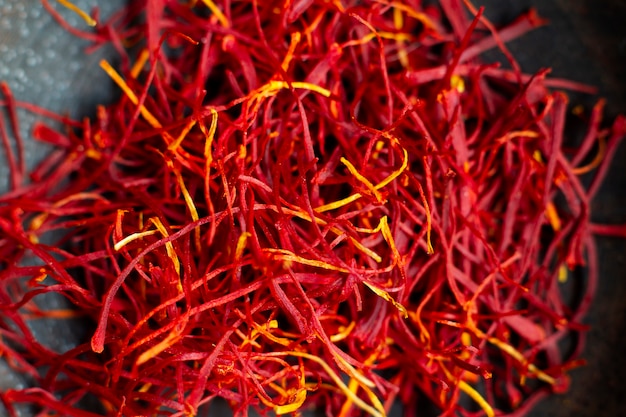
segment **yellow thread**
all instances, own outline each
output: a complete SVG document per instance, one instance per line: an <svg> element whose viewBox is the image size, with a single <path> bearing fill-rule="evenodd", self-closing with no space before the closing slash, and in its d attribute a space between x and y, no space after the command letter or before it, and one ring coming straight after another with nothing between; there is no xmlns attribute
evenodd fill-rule
<svg viewBox="0 0 626 417"><path fill-rule="evenodd" d="M349 41L341 45L344 47L357 46L366 44L370 42L377 37L376 35L382 39L390 40L394 40L397 42L409 42L413 40L413 38L411 35L404 33L378 32L374 33L369 33L361 38L356 40Z"/></svg>
<svg viewBox="0 0 626 417"><path fill-rule="evenodd" d="M381 225L380 229L384 239L387 242L391 249L397 264L401 264L402 260L401 261L401 256L396 246L390 229L388 225L387 217L383 216L380 221L380 225Z"/></svg>
<svg viewBox="0 0 626 417"><path fill-rule="evenodd" d="M375 383L356 370L356 369L334 350L330 353L332 353L335 359L340 365L345 372L352 378L357 379L361 383L364 388L372 388L376 387ZM316 334L316 337L321 340L324 339L318 334ZM333 346L331 344L331 349Z"/></svg>
<svg viewBox="0 0 626 417"><path fill-rule="evenodd" d="M141 354L136 360L135 365L138 366L144 363L153 358L163 351L170 347L174 344L178 342L181 338L180 330L176 327L167 337Z"/></svg>
<svg viewBox="0 0 626 417"><path fill-rule="evenodd" d="M355 201L361 198L363 194L355 193L350 196L340 200L320 206L314 209L315 211L319 213L336 209L342 207ZM393 172L386 178L382 181L374 186L374 189L378 190L384 187L390 183L403 173L406 169L408 165L408 153L406 149L402 148L403 154L403 161L401 167L397 170Z"/></svg>
<svg viewBox="0 0 626 417"><path fill-rule="evenodd" d="M536 138L540 136L537 132L528 130L523 130L525 131L514 131L510 132L499 138L496 141L500 143L503 143L515 138L521 137L530 138ZM541 160L539 157L538 161L541 162Z"/></svg>
<svg viewBox="0 0 626 417"><path fill-rule="evenodd" d="M342 417L347 416L350 409L353 403L349 397L343 405L338 417ZM364 366L367 367L371 366L378 358L379 352L375 350L363 363ZM359 386L358 381L355 379L351 379L349 383L348 387L356 396ZM377 397L374 402L379 401ZM382 407L382 403L380 406Z"/></svg>
<svg viewBox="0 0 626 417"><path fill-rule="evenodd" d="M381 232L384 239L388 244L394 256L395 264L401 268L402 268L402 258L397 248L387 221L387 217L383 216L380 220L378 228ZM387 301L393 304L400 312L404 318L408 318L408 313L405 307L394 299L390 294L368 282L364 282L365 285L376 294Z"/></svg>
<svg viewBox="0 0 626 417"><path fill-rule="evenodd" d="M535 375L539 379L552 385L556 383L555 379L539 369L533 364L528 362L521 352L520 352L510 345L493 337L489 337L475 326L472 320L470 319L466 326L473 331L477 336L487 340L490 343L494 345L526 367L528 371Z"/></svg>
<svg viewBox="0 0 626 417"><path fill-rule="evenodd" d="M42 310L29 308L28 304L25 306L28 310L34 313L25 313L23 317L29 320L44 318L47 319L66 319L70 318L79 317L84 314L74 310L66 309L46 310Z"/></svg>
<svg viewBox="0 0 626 417"><path fill-rule="evenodd" d="M558 272L559 272L558 276L558 280L560 283L564 283L567 282L568 276L568 270L566 266L565 265L561 265L559 268Z"/></svg>
<svg viewBox="0 0 626 417"><path fill-rule="evenodd" d="M365 186L373 195L379 203L383 203L383 199L382 195L374 186L369 180L359 173L357 169L345 158L341 157L340 161L345 165L350 173L358 180L365 185Z"/></svg>
<svg viewBox="0 0 626 417"><path fill-rule="evenodd" d="M96 193L86 192L79 193L73 194L56 202L51 206L54 208L58 208L63 206L70 202L74 201L87 200L106 200L100 195ZM29 230L32 231L39 229L49 216L50 213L42 213L31 220L29 226ZM30 239L35 238L31 234Z"/></svg>
<svg viewBox="0 0 626 417"><path fill-rule="evenodd" d="M247 149L245 145L243 144L242 143L239 147L238 158L242 160L245 160L247 153Z"/></svg>
<svg viewBox="0 0 626 417"><path fill-rule="evenodd" d="M398 49L398 58L401 64L404 68L408 68L409 66L408 54L406 49L402 40L398 39L397 41ZM394 26L396 30L402 30L404 23L404 18L399 8L394 8L393 13Z"/></svg>
<svg viewBox="0 0 626 417"><path fill-rule="evenodd" d="M117 252L118 251L129 243L135 240L143 237L152 235L158 232L158 230L148 230L150 231L138 232L137 232L127 236L118 242L114 244L114 248Z"/></svg>
<svg viewBox="0 0 626 417"><path fill-rule="evenodd" d="M218 114L215 109L211 108L211 116L212 114L211 124L207 132L206 127L203 123L199 123L199 127L205 137L205 141L204 154L206 162L205 164L206 176L208 179L210 171L210 168L213 161L212 154L212 145L217 128Z"/></svg>
<svg viewBox="0 0 626 417"><path fill-rule="evenodd" d="M174 265L176 272L180 274L180 262L174 249L172 242L167 242L165 245L168 256L172 261ZM168 237L169 235L166 229L160 219L153 216L150 220L157 228L164 237ZM182 291L182 285L179 280L178 284L178 288L181 293Z"/></svg>
<svg viewBox="0 0 626 417"><path fill-rule="evenodd" d="M85 151L85 155L89 158L95 159L96 160L100 160L102 157L102 153L95 149L91 148L90 148Z"/></svg>
<svg viewBox="0 0 626 417"><path fill-rule="evenodd" d="M292 403L283 405L275 406L274 410L277 415L285 414L297 411L302 405L306 399L307 394L305 377L305 373L303 367L302 361L300 358L300 385L295 391L295 396ZM294 391L290 389L290 394Z"/></svg>
<svg viewBox="0 0 626 417"><path fill-rule="evenodd" d="M311 83L305 82L297 82L299 81L289 83L285 81L272 80L261 90L269 92L274 92L281 89L290 89L290 83L292 87L296 89L303 89L313 91L318 93L326 97L330 97L331 93L330 91L324 88Z"/></svg>
<svg viewBox="0 0 626 417"><path fill-rule="evenodd" d="M345 339L351 332L354 328L356 326L356 322L352 321L349 325L345 327L343 326L339 327L339 332L335 334L330 336L330 340L334 343L338 342Z"/></svg>
<svg viewBox="0 0 626 417"><path fill-rule="evenodd" d="M210 185L211 167L213 161L212 152L212 144L216 133L218 118L218 112L213 108L210 109L212 117L210 126L207 132L205 124L201 121L198 125L205 138L204 154L205 160L204 179L203 183L205 196L210 214L214 215L214 206L210 197L211 189ZM211 222L209 235L209 239L213 238L215 231L215 222Z"/></svg>
<svg viewBox="0 0 626 417"><path fill-rule="evenodd" d="M236 328L235 333L242 339L243 343L239 346L242 348L247 345L249 344L257 348L261 348L261 345L257 342L254 340L258 334L259 333L253 330L250 336L249 337L244 334L241 330L237 329Z"/></svg>
<svg viewBox="0 0 626 417"><path fill-rule="evenodd" d="M420 331L419 332L419 336L421 341L426 342L430 341L430 334L421 319L420 315L423 308L423 304L420 304L417 308L415 312L409 312L409 316L418 327Z"/></svg>
<svg viewBox="0 0 626 417"><path fill-rule="evenodd" d="M455 74L451 76L450 80L450 84L451 88L455 89L460 93L466 92L465 91L465 84L463 78Z"/></svg>
<svg viewBox="0 0 626 417"><path fill-rule="evenodd" d="M329 105L331 113L332 116L337 119L341 116L339 114L340 105L338 101L334 100L332 100ZM340 84L336 83L333 88L335 96L339 96L340 94Z"/></svg>
<svg viewBox="0 0 626 417"><path fill-rule="evenodd" d="M152 386L152 384L151 383L147 383L143 385L142 386L138 391L141 392L147 392Z"/></svg>
<svg viewBox="0 0 626 417"><path fill-rule="evenodd" d="M532 363L528 363L522 354L513 347L493 337L489 337L487 340L518 361L522 364L526 366L529 371L537 376L537 378L543 381L552 385L556 383L555 379L544 372L540 370Z"/></svg>
<svg viewBox="0 0 626 417"><path fill-rule="evenodd" d="M428 202L426 196L420 183L417 182L418 189L421 197L425 212L426 218L426 232L427 254L432 255L434 252L434 248L432 244L431 236L432 232L432 216ZM427 162L425 159L424 161L425 165Z"/></svg>
<svg viewBox="0 0 626 417"><path fill-rule="evenodd" d="M391 6L395 8L403 11L409 16L419 21L423 24L428 28L435 31L437 27L433 21L424 13L418 12L409 6L398 2L392 2Z"/></svg>
<svg viewBox="0 0 626 417"><path fill-rule="evenodd" d="M286 390L281 386L274 382L270 382L268 385L273 389L279 394L283 397L287 397L289 394L287 390ZM278 406L273 406L276 407L280 407Z"/></svg>
<svg viewBox="0 0 626 417"><path fill-rule="evenodd" d="M581 175L589 172L596 168L600 163L605 155L606 151L606 144L604 138L600 137L598 140L598 151L596 155L592 161L587 165L575 168L572 169L572 172L577 175Z"/></svg>
<svg viewBox="0 0 626 417"><path fill-rule="evenodd" d="M223 27L228 28L230 27L230 23L228 21L226 17L223 13L212 0L202 0L203 3L208 7L218 20Z"/></svg>
<svg viewBox="0 0 626 417"><path fill-rule="evenodd" d="M273 342L287 347L292 343L289 339L276 336L270 332L267 328L271 329L279 327L276 320L271 320L267 326L263 326L256 323L253 324L255 331L264 336Z"/></svg>
<svg viewBox="0 0 626 417"><path fill-rule="evenodd" d="M88 25L93 27L97 25L97 22L88 14L69 1L67 0L57 0L58 3L80 16Z"/></svg>
<svg viewBox="0 0 626 417"><path fill-rule="evenodd" d="M363 196L359 193L355 193L350 196L340 200L320 206L314 209L316 212L321 213L326 211L330 211L344 206L353 202L361 198Z"/></svg>
<svg viewBox="0 0 626 417"><path fill-rule="evenodd" d="M489 403L472 387L463 380L459 380L458 383L460 389L464 392L478 404L483 410L488 417L494 417L495 413L493 409Z"/></svg>
<svg viewBox="0 0 626 417"><path fill-rule="evenodd" d="M558 232L561 228L561 222L557 211L555 206L552 202L548 202L548 203L545 210L545 214L549 221L554 231Z"/></svg>
<svg viewBox="0 0 626 417"><path fill-rule="evenodd" d="M291 39L289 48L287 52L281 65L281 68L286 72L288 71L289 65L293 57L296 48L301 39L301 32L295 32L291 34Z"/></svg>
<svg viewBox="0 0 626 417"><path fill-rule="evenodd" d="M380 220L378 224L376 227L377 228L367 228L355 227L355 230L362 233L374 234L380 232L382 228L382 223Z"/></svg>
<svg viewBox="0 0 626 417"><path fill-rule="evenodd" d="M408 165L408 154L407 149L401 148L403 153L403 160L400 168L394 172L378 184L374 187L377 189L384 187L393 181L403 173L406 169Z"/></svg>
<svg viewBox="0 0 626 417"><path fill-rule="evenodd" d="M440 367L444 372L448 379L457 381L459 389L464 392L478 404L483 410L488 417L494 417L495 413L493 409L489 403L472 387L464 381L462 379L458 379L453 376L443 364L439 359ZM446 391L442 389L442 394L446 394Z"/></svg>
<svg viewBox="0 0 626 417"><path fill-rule="evenodd" d="M290 251L284 249L264 248L263 251L274 254L274 259L279 259L283 261L292 262L324 269L337 271L347 273L351 272L347 269L330 264L326 262L301 257Z"/></svg>
<svg viewBox="0 0 626 417"><path fill-rule="evenodd" d="M172 142L168 145L168 150L173 151L177 150L178 148L189 132L194 126L196 124L196 120L192 118L183 129L178 137Z"/></svg>
<svg viewBox="0 0 626 417"><path fill-rule="evenodd" d="M34 280L39 283L43 281L47 278L48 275L46 270L45 268L41 268L38 275L34 277Z"/></svg>
<svg viewBox="0 0 626 417"><path fill-rule="evenodd" d="M138 105L139 101L137 96L130 88L124 80L107 61L103 59L100 62L100 66L113 80L123 91L126 94L133 104ZM140 108L140 113L149 124L154 128L162 128L161 124L149 111L143 104Z"/></svg>
<svg viewBox="0 0 626 417"><path fill-rule="evenodd" d="M520 352L510 345L496 338L487 336L484 332L477 328L473 320L472 316L468 314L466 325L466 328L474 332L477 336L486 340L490 343L494 345L517 361L521 364L526 367L529 372L533 374L539 379L549 384L553 385L557 382L553 377L540 370L533 364L528 362L521 352ZM527 375L522 375L521 380L523 386L526 376Z"/></svg>
<svg viewBox="0 0 626 417"><path fill-rule="evenodd" d="M235 255L235 259L237 260L241 259L244 250L247 242L247 238L251 236L251 233L248 232L244 232L239 236L236 248Z"/></svg>
<svg viewBox="0 0 626 417"><path fill-rule="evenodd" d="M194 222L197 222L199 219L199 215L192 198L187 189L181 174L178 170L174 169L174 172L178 180L179 186L183 195L186 204L190 212L191 217ZM195 244L197 249L200 250L201 246L200 241L200 228L196 227L194 231L195 237Z"/></svg>
<svg viewBox="0 0 626 417"><path fill-rule="evenodd" d="M140 54L139 56L133 65L130 72L131 76L136 79L138 77L146 63L150 55L150 54L148 49L143 49Z"/></svg>
<svg viewBox="0 0 626 417"><path fill-rule="evenodd" d="M353 237L349 237L349 239L360 251L369 256L377 262L379 263L382 262L382 257L375 252L365 246ZM313 220L308 214L300 209L298 210L294 209L282 208L283 211L307 221L312 222ZM338 228L331 225L330 230L338 236L346 233ZM314 220L317 224L324 226L328 224L327 222L322 219L315 217ZM358 231L364 229L354 228ZM379 229L378 230L370 233L376 233Z"/></svg>
<svg viewBox="0 0 626 417"><path fill-rule="evenodd" d="M383 408L378 409L371 406L362 400L353 392L349 389L341 379L327 363L318 357L304 352L291 351L284 354L308 359L319 364L338 387L356 406L375 417L385 417L386 414Z"/></svg>
<svg viewBox="0 0 626 417"><path fill-rule="evenodd" d="M306 82L290 82L273 80L271 81L252 92L247 96L248 100L248 108L256 112L260 106L262 99L276 95L280 90L293 88L296 89L304 89L316 92L326 97L331 95L330 91L322 87Z"/></svg>
<svg viewBox="0 0 626 417"><path fill-rule="evenodd" d="M408 313L405 307L394 299L389 293L367 282L363 282L367 287L377 295L389 302L397 308L403 316L404 318L408 318Z"/></svg>
<svg viewBox="0 0 626 417"><path fill-rule="evenodd" d="M274 410L277 415L281 415L297 411L302 405L306 399L307 393L306 389L298 389L293 403L288 404L284 405L274 406Z"/></svg>

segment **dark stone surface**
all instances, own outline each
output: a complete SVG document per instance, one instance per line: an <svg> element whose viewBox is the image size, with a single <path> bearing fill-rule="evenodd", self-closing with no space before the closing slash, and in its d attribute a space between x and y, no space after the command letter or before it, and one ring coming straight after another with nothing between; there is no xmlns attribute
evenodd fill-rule
<svg viewBox="0 0 626 417"><path fill-rule="evenodd" d="M40 0L0 0L0 80L8 84L17 100L30 102L51 110L76 117L94 116L96 104L111 100L118 92L97 64L101 58L114 56L111 50L103 49L88 55L83 52L87 43L69 34L56 23L43 7ZM77 319L69 326L67 321L41 319L32 322L33 332L49 347L59 352L67 350L89 337L87 330ZM21 133L25 141L25 152L28 166L33 167L51 148L30 138L31 125L38 117L18 109ZM0 390L25 387L30 384L23 376L14 374L0 356ZM97 4L105 17L126 0L108 0L104 1L78 0L73 3L87 11ZM60 11L73 27L90 30L80 18L54 1L50 1L54 8ZM48 308L66 308L68 302L63 298L49 294L36 299ZM0 149L0 192L6 189L8 182L8 168L2 155L4 151ZM26 407L18 407L19 416L32 416L34 411ZM0 404L0 417L7 415L4 409Z"/></svg>
<svg viewBox="0 0 626 417"><path fill-rule="evenodd" d="M552 75L599 86L599 95L607 99L607 112L611 115L626 112L626 2L619 0L492 0L475 2L486 5L486 13L494 22L505 23L530 7L535 7L540 15L549 19L550 24L508 44L524 70L531 72L542 67L553 67ZM585 367L572 371L572 386L566 394L554 396L540 403L531 413L532 417L566 417L626 416L626 356L626 242L619 239L597 238L599 256L600 280L595 301L585 322L593 327L588 334L584 356L589 364ZM626 223L626 144L622 144L617 153L605 183L592 205L593 221L605 223ZM597 98L570 93L571 104L591 105Z"/></svg>

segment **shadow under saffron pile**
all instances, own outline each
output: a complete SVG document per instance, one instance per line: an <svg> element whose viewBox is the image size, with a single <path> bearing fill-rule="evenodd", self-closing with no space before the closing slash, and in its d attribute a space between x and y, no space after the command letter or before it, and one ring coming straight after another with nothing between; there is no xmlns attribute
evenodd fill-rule
<svg viewBox="0 0 626 417"><path fill-rule="evenodd" d="M0 197L0 351L11 368L30 377L34 386L0 393L6 410L16 416L16 403L33 405L38 415L88 416L191 415L220 396L238 415L295 413L314 408L329 416L386 415L393 404L401 404L405 417L420 415L419 408L433 406L446 415L523 415L543 396L568 389L567 370L580 365L585 327L580 322L590 304L598 278L593 233L626 235L624 227L590 223L590 203L626 130L626 117L605 124L602 100L589 113L568 110L568 97L554 88L591 92L589 87L549 77L547 70L525 75L503 44L544 23L531 11L498 31L471 4L447 0L426 7L419 1L295 1L283 3L253 1L135 1L90 31L68 27L61 16L72 11L42 2L61 24L96 47L112 44L119 52L118 67L102 60L103 78L108 76L122 92L117 103L96 108L94 119L72 120L17 100L4 83L0 132L10 173L9 190ZM66 352L55 352L34 337L28 323L38 317L83 319L92 337ZM16 110L21 107L41 115L32 137L56 147L32 172L26 172ZM36 301L52 292L68 300L74 308L42 311ZM507 55L508 65L481 63L479 54L497 46ZM587 129L579 140L565 134L565 120L572 117L586 121ZM98 409L87 410L79 403L88 396ZM45 119L63 122L60 131L46 125Z"/></svg>

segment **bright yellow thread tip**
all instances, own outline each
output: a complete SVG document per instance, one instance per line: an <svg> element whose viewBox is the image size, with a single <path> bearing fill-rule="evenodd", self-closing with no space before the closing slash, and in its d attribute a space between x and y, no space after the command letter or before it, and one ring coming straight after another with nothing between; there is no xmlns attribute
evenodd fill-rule
<svg viewBox="0 0 626 417"><path fill-rule="evenodd" d="M69 1L67 0L57 0L58 3L80 16L88 25L93 27L97 25L97 22L88 14Z"/></svg>

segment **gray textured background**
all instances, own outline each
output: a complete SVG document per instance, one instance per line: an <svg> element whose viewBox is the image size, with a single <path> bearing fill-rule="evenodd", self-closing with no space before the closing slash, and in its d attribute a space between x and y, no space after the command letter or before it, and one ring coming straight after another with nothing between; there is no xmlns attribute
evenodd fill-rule
<svg viewBox="0 0 626 417"><path fill-rule="evenodd" d="M496 21L508 21L530 6L536 7L541 15L550 19L550 25L529 34L509 45L514 55L518 57L524 69L529 71L548 66L553 67L553 75L596 85L600 87L600 95L606 98L608 112L613 115L626 112L626 0L491 0L478 2L492 7L485 13ZM600 269L600 280L595 302L585 322L593 327L588 335L585 356L589 364L585 367L572 371L572 386L568 394L556 396L540 404L531 415L535 417L566 417L626 416L626 300L626 242L619 239L597 238ZM606 181L592 205L593 221L607 223L626 223L626 143L621 143ZM590 105L595 101L592 97L581 95L570 95L572 103Z"/></svg>
<svg viewBox="0 0 626 417"><path fill-rule="evenodd" d="M525 70L532 71L544 66L553 66L554 75L599 85L601 94L608 99L608 109L614 114L626 110L626 2L621 0L491 0L475 2L488 5L487 15L497 22L506 23L533 4L542 15L551 19L551 24L509 44ZM77 40L60 28L43 9L38 0L0 0L0 79L8 82L17 99L34 102L46 108L76 116L92 116L97 102L111 100L117 93L98 66L100 57L110 55L112 51L102 51L94 55L85 55L82 51L86 43ZM569 393L555 397L542 403L530 416L579 417L626 416L626 360L623 354L626 350L626 244L619 239L599 239L601 279L596 302L586 322L593 326L588 338L586 354L589 363L587 367L573 371L573 385ZM594 220L604 222L626 222L626 146L622 146L600 196L594 202ZM60 350L72 345L83 336L80 330L40 321L38 330L50 345ZM105 16L122 0L74 0L75 4L87 11L97 4ZM26 383L21 377L11 374L0 359L0 389L22 386ZM47 151L46 147L27 140L27 155L31 166ZM51 1L73 26L86 28L82 20ZM20 112L23 136L28 138L28 129L33 120L31 115ZM0 165L0 190L6 187L7 168ZM571 101L591 105L590 97L574 95Z"/></svg>
<svg viewBox="0 0 626 417"><path fill-rule="evenodd" d="M87 43L70 35L55 22L38 0L0 0L0 80L7 82L17 100L31 102L48 109L75 117L91 116L96 104L113 99L117 91L98 65L100 58L113 56L112 50L102 50L89 56L83 52ZM59 320L35 320L31 323L36 333L50 347L58 351L66 351L87 336L79 321L65 323ZM30 136L30 128L36 117L27 112L19 110L20 130L25 141L26 159L29 167L33 167L50 149L43 144L34 142ZM28 386L28 380L11 372L4 361L0 357L0 390ZM87 11L97 5L104 16L110 15L120 4L124 4L123 0L77 0L73 3ZM51 0L50 2L74 27L90 30L78 16ZM8 168L4 159L0 154L0 191L6 190L8 182ZM65 301L59 297L46 295L45 302L49 308L61 308ZM27 408L20 408L20 414L24 416L32 415ZM7 414L0 404L0 417ZM45 297L37 297L39 301Z"/></svg>

